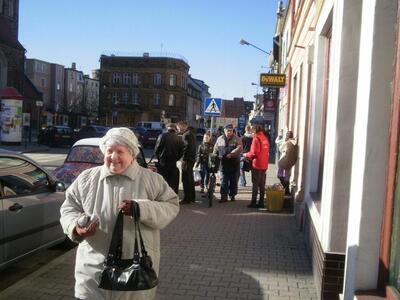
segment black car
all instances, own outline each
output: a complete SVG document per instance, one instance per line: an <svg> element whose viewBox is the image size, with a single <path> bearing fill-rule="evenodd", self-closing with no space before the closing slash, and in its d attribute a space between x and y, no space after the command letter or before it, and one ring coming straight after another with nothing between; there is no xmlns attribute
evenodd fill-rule
<svg viewBox="0 0 400 300"><path fill-rule="evenodd" d="M110 128L105 126L97 125L89 125L81 127L77 134L76 140L77 138L77 140L85 138L100 137L104 136Z"/></svg>
<svg viewBox="0 0 400 300"><path fill-rule="evenodd" d="M153 147L155 146L157 139L160 134L162 134L162 130L158 129L147 129L142 136L140 140L141 144L142 142L143 147L149 147L147 148Z"/></svg>
<svg viewBox="0 0 400 300"><path fill-rule="evenodd" d="M38 137L38 143L50 146L66 145L69 146L73 144L74 140L74 133L72 129L68 126L48 126L40 130Z"/></svg>

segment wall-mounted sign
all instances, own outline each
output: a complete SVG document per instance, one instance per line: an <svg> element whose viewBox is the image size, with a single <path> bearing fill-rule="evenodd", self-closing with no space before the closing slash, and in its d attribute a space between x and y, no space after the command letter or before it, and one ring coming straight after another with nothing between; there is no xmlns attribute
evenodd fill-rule
<svg viewBox="0 0 400 300"><path fill-rule="evenodd" d="M267 87L284 87L286 83L286 75L284 74L273 74L263 73L261 74L260 75L260 86Z"/></svg>

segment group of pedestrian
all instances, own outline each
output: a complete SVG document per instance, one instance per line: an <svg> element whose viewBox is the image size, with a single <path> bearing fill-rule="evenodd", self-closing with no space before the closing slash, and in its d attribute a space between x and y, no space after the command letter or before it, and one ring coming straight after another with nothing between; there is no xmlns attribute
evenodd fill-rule
<svg viewBox="0 0 400 300"><path fill-rule="evenodd" d="M171 123L166 125L167 131L158 137L154 151L158 161L157 166L158 171L173 190L178 194L179 184L179 170L177 167L177 161L181 160L182 180L184 195L183 199L180 202L180 204L187 204L195 202L195 187L193 175L193 169L196 158L196 141L194 133L190 129L186 121L181 121L176 124ZM177 136L179 132L181 136Z"/></svg>

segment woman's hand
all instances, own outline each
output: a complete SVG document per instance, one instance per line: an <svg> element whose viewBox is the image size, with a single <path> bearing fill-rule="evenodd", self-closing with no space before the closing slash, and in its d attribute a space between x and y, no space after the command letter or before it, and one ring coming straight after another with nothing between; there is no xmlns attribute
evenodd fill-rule
<svg viewBox="0 0 400 300"><path fill-rule="evenodd" d="M97 227L99 226L99 222L97 221L89 223L89 226L85 227L81 227L77 224L75 227L74 233L79 236L83 237L87 237L92 236L96 233Z"/></svg>
<svg viewBox="0 0 400 300"><path fill-rule="evenodd" d="M133 214L133 201L131 200L123 200L119 205L118 207L122 212L124 215L128 216L132 216Z"/></svg>

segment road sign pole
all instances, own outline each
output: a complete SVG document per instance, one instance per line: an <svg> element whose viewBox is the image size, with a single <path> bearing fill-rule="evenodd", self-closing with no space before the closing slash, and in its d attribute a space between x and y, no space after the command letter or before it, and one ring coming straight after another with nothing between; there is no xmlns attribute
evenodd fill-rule
<svg viewBox="0 0 400 300"><path fill-rule="evenodd" d="M214 118L216 117L211 116L211 126L210 124L211 130L211 134L213 134L214 122Z"/></svg>

